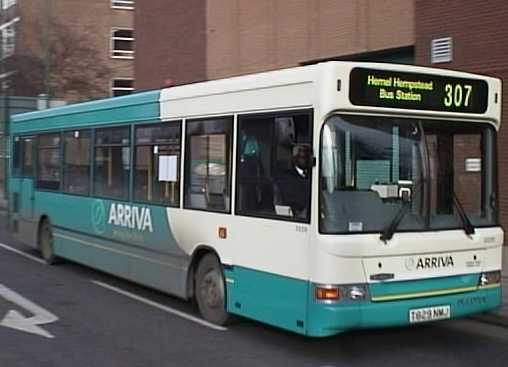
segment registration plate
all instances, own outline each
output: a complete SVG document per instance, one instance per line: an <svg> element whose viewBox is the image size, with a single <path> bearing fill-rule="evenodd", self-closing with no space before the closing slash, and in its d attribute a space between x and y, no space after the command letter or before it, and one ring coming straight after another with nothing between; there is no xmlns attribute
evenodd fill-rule
<svg viewBox="0 0 508 367"><path fill-rule="evenodd" d="M431 321L447 319L451 318L451 312L450 305L442 305L444 306L426 307L428 308L411 309L409 312L409 323L415 323Z"/></svg>

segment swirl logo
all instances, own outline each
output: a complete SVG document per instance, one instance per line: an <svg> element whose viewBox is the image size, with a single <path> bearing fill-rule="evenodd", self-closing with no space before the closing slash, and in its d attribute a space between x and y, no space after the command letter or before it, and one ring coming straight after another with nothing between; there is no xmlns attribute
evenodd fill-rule
<svg viewBox="0 0 508 367"><path fill-rule="evenodd" d="M414 258L407 258L405 261L405 265L406 269L410 271L415 269L415 262Z"/></svg>
<svg viewBox="0 0 508 367"><path fill-rule="evenodd" d="M103 234L106 229L106 209L105 204L103 200L97 199L92 203L91 218L92 226L94 230L97 234Z"/></svg>

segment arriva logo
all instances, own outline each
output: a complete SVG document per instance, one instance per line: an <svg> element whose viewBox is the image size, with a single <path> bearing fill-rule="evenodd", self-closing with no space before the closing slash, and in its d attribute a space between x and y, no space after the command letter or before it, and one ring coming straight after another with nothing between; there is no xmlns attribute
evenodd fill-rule
<svg viewBox="0 0 508 367"><path fill-rule="evenodd" d="M92 227L95 232L99 234L103 234L107 228L105 228L106 222L106 210L105 205L103 200L98 199L93 202L92 206L91 215L91 221Z"/></svg>
<svg viewBox="0 0 508 367"><path fill-rule="evenodd" d="M112 203L110 207L109 212L108 224L115 225L140 231L146 231L153 232L151 213L149 208Z"/></svg>
<svg viewBox="0 0 508 367"><path fill-rule="evenodd" d="M436 269L440 268L453 267L454 265L453 256L436 256L434 257L427 257L419 258L416 264L416 269Z"/></svg>

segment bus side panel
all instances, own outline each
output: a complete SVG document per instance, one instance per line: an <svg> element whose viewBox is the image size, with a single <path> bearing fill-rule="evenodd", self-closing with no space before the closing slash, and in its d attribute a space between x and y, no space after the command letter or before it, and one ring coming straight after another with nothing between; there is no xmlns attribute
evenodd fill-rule
<svg viewBox="0 0 508 367"><path fill-rule="evenodd" d="M38 219L34 212L34 197L33 180L29 178L14 178L9 181L10 203L11 207L10 214L10 224L11 232L14 238L24 243L33 247L37 247L37 241Z"/></svg>
<svg viewBox="0 0 508 367"><path fill-rule="evenodd" d="M105 271L118 276L182 297L186 297L186 279L190 258L178 246L169 226L164 207L69 195L42 191L35 192L36 215L47 215L51 223L55 239L55 255Z"/></svg>
<svg viewBox="0 0 508 367"><path fill-rule="evenodd" d="M60 256L67 259L146 286L184 298L186 297L185 288L188 261L177 261L169 255L160 254L156 256L148 251L137 249L128 248L110 241L82 235L60 229L55 230L55 251Z"/></svg>
<svg viewBox="0 0 508 367"><path fill-rule="evenodd" d="M307 281L277 275L238 266L226 268L227 302L227 312L256 320L302 334L306 334L306 317L308 286Z"/></svg>

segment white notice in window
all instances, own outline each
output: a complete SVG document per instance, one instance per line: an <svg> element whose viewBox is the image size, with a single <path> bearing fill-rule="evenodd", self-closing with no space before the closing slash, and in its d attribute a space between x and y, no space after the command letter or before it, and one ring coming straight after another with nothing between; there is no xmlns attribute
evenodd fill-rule
<svg viewBox="0 0 508 367"><path fill-rule="evenodd" d="M166 156L168 155L159 156L159 181L176 182L177 180L177 173L178 167L177 162L178 160L176 155Z"/></svg>

